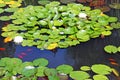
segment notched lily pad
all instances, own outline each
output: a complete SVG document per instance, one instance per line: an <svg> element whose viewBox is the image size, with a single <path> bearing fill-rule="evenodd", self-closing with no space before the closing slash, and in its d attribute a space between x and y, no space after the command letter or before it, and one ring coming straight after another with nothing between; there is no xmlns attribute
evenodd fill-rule
<svg viewBox="0 0 120 80"><path fill-rule="evenodd" d="M10 20L9 16L2 16L1 15L0 20L5 21L6 21Z"/></svg>
<svg viewBox="0 0 120 80"><path fill-rule="evenodd" d="M106 52L111 54L112 53L116 53L118 51L117 47L116 47L112 45L108 45L104 47L104 49Z"/></svg>
<svg viewBox="0 0 120 80"><path fill-rule="evenodd" d="M102 75L106 75L111 73L112 71L112 70L109 66L101 64L94 64L96 65L92 65L91 70L92 68L92 71L98 74Z"/></svg>

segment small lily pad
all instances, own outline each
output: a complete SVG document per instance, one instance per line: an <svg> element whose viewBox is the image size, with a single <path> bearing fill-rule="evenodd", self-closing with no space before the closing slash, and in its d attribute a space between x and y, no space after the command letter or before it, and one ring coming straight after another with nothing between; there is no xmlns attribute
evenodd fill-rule
<svg viewBox="0 0 120 80"><path fill-rule="evenodd" d="M82 66L80 69L84 71L88 71L91 70L89 66Z"/></svg>

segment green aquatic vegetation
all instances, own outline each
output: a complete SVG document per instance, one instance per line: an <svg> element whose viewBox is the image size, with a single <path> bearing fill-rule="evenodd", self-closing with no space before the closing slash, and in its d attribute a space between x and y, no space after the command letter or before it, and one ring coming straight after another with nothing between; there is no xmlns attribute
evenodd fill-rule
<svg viewBox="0 0 120 80"><path fill-rule="evenodd" d="M72 66L67 65L63 64L65 65L61 65L56 68L56 71L57 69L59 73L69 74L69 73L73 71L73 70Z"/></svg>
<svg viewBox="0 0 120 80"><path fill-rule="evenodd" d="M84 80L89 78L90 76L87 72L81 71L74 71L70 73L70 77L75 80Z"/></svg>
<svg viewBox="0 0 120 80"><path fill-rule="evenodd" d="M93 78L95 80L109 80L106 76L102 75L94 75Z"/></svg>
<svg viewBox="0 0 120 80"><path fill-rule="evenodd" d="M91 70L92 68L92 71L98 74L102 75L106 75L111 73L112 71L112 69L108 66L100 64L94 64L96 65L92 65Z"/></svg>
<svg viewBox="0 0 120 80"><path fill-rule="evenodd" d="M61 5L59 2L55 1L54 1L47 4L44 6L36 6L30 5L26 7L18 8L11 9L11 8L6 9L5 11L10 12L15 12L10 16L9 17L5 16L1 17L0 20L6 21L7 20L11 20L12 23L8 24L7 26L2 28L3 33L1 35L4 37L8 37L12 39L13 41L16 36L20 36L23 37L23 42L21 42L21 45L24 46L35 46L38 48L42 49L46 49L51 50L57 48L66 48L70 46L74 46L81 43L82 42L86 42L90 40L92 38L96 38L100 36L101 35L108 36L112 34L111 30L114 29L109 25L112 23L116 22L117 20L117 18L115 17L111 17L107 15L102 13L103 12L97 9L93 10L89 7L85 6L81 4L74 3L70 3L66 5Z"/></svg>
<svg viewBox="0 0 120 80"><path fill-rule="evenodd" d="M113 72L113 68L110 67L106 65L102 64L95 64L91 66L82 66L81 65L80 70L73 70L73 67L69 65L64 64L60 65L55 68L51 68L47 67L48 61L47 59L41 58L36 59L31 62L22 62L22 60L17 58L12 58L4 57L6 58L1 58L0 61L0 79L3 80L9 79L14 80L12 79L16 78L16 80L37 80L38 77L46 77L50 80L60 80L64 78L68 78L68 76L72 78L72 79L79 80L91 80L93 78L95 80L100 80L100 79L104 80L108 80L107 75L109 75ZM95 74L92 76L90 76L89 72L86 71L91 71ZM115 71L114 72L115 74Z"/></svg>
<svg viewBox="0 0 120 80"><path fill-rule="evenodd" d="M116 53L120 50L119 46L118 49L116 46L112 45L108 45L104 47L105 52L112 54L114 54Z"/></svg>

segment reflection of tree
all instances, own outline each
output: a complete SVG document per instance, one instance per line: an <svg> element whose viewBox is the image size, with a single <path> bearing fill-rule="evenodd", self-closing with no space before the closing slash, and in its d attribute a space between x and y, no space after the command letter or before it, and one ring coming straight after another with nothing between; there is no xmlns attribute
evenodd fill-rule
<svg viewBox="0 0 120 80"><path fill-rule="evenodd" d="M74 59L75 64L74 65L75 69L79 69L80 66L86 65L90 65L100 63L109 65L113 67L118 68L118 70L120 70L119 68L110 64L109 59L110 58L112 57L113 58L120 64L120 55L113 55L105 53L103 48L105 48L103 47L110 44L118 46L120 45L120 35L118 33L120 30L115 30L111 36L107 37L106 37L103 39L99 38L95 39L93 39L85 43L81 43L81 44L75 47L71 47L67 49L67 53L70 58L68 58L66 59L69 60L71 58Z"/></svg>

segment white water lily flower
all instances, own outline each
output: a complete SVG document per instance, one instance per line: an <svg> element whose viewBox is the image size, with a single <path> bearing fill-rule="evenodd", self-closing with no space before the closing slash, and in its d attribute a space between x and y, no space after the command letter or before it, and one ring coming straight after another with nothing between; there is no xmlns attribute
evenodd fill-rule
<svg viewBox="0 0 120 80"><path fill-rule="evenodd" d="M59 34L64 34L64 32L60 32Z"/></svg>
<svg viewBox="0 0 120 80"><path fill-rule="evenodd" d="M62 75L66 75L68 74L62 73L59 74Z"/></svg>
<svg viewBox="0 0 120 80"><path fill-rule="evenodd" d="M12 80L17 80L16 76L12 76Z"/></svg>
<svg viewBox="0 0 120 80"><path fill-rule="evenodd" d="M23 37L21 36L17 36L14 38L14 42L18 44L22 42L23 41Z"/></svg>
<svg viewBox="0 0 120 80"><path fill-rule="evenodd" d="M87 18L87 14L85 13L79 13L78 17L79 15L79 18L83 18L86 19Z"/></svg>
<svg viewBox="0 0 120 80"><path fill-rule="evenodd" d="M34 69L36 67L32 66L26 66L25 69Z"/></svg>

